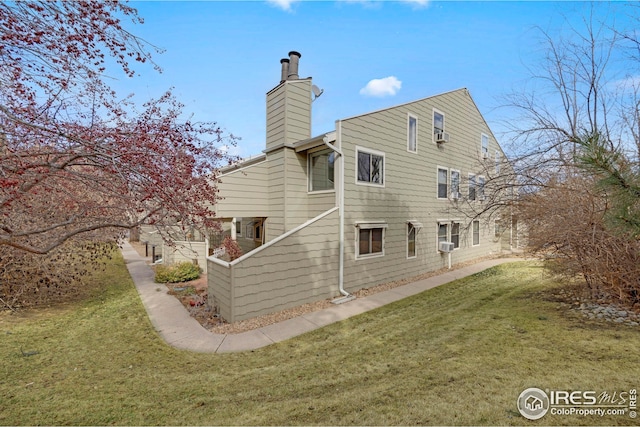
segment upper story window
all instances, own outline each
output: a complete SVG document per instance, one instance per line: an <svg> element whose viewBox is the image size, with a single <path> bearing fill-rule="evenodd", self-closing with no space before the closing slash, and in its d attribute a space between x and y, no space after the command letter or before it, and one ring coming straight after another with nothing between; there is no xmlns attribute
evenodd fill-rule
<svg viewBox="0 0 640 427"><path fill-rule="evenodd" d="M448 169L444 168L438 167L438 174L437 187L438 185L437 194L438 199L444 199L448 198Z"/></svg>
<svg viewBox="0 0 640 427"><path fill-rule="evenodd" d="M435 139L435 135L437 134L444 133L445 127L445 118L444 113L434 109L433 112L433 129L434 141Z"/></svg>
<svg viewBox="0 0 640 427"><path fill-rule="evenodd" d="M501 157L500 152L496 150L495 153L495 171L496 175L500 173L501 169Z"/></svg>
<svg viewBox="0 0 640 427"><path fill-rule="evenodd" d="M357 183L384 186L384 153L357 147Z"/></svg>
<svg viewBox="0 0 640 427"><path fill-rule="evenodd" d="M407 131L407 150L410 152L417 152L417 124L418 118L410 114L408 114Z"/></svg>
<svg viewBox="0 0 640 427"><path fill-rule="evenodd" d="M449 134L445 130L445 114L435 109L433 109L433 133L432 137L434 142L439 144L441 143L445 143L449 141Z"/></svg>
<svg viewBox="0 0 640 427"><path fill-rule="evenodd" d="M455 200L460 198L461 197L460 188L460 171L455 170L451 170L451 198Z"/></svg>
<svg viewBox="0 0 640 427"><path fill-rule="evenodd" d="M309 191L326 191L334 189L334 172L335 152L332 150L328 149L312 153L309 156Z"/></svg>
<svg viewBox="0 0 640 427"><path fill-rule="evenodd" d="M477 199L481 201L486 199L485 198L485 179L482 175L477 178Z"/></svg>
<svg viewBox="0 0 640 427"><path fill-rule="evenodd" d="M468 177L468 200L472 201L476 200L476 176L473 174L469 174Z"/></svg>
<svg viewBox="0 0 640 427"><path fill-rule="evenodd" d="M489 139L488 135L484 134L481 134L481 152L482 158L486 159L489 158Z"/></svg>

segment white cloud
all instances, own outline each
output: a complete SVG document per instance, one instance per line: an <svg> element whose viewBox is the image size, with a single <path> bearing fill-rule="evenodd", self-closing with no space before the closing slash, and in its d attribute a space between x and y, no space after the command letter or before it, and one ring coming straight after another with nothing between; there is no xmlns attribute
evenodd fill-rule
<svg viewBox="0 0 640 427"><path fill-rule="evenodd" d="M360 90L360 95L372 96L376 97L393 96L401 89L402 82L394 76L391 76L380 79L374 79L368 82L366 86Z"/></svg>
<svg viewBox="0 0 640 427"><path fill-rule="evenodd" d="M291 11L291 5L294 3L298 2L300 0L267 0L267 4L268 3L273 6L280 8L285 11Z"/></svg>
<svg viewBox="0 0 640 427"><path fill-rule="evenodd" d="M414 5L414 7L426 7L429 5L430 1L431 0L401 0L402 2L407 3Z"/></svg>
<svg viewBox="0 0 640 427"><path fill-rule="evenodd" d="M632 89L636 90L640 89L640 75L629 75L622 79L617 80L610 82L610 86L617 90L625 90Z"/></svg>

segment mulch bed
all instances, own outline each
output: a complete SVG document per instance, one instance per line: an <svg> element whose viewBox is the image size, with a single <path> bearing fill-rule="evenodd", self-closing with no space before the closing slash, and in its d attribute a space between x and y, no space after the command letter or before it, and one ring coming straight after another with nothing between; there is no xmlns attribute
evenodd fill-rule
<svg viewBox="0 0 640 427"><path fill-rule="evenodd" d="M207 304L207 277L202 275L199 279L192 281L180 283L171 283L165 284L169 290L168 294L176 297L196 320L204 327L209 330L214 327L224 324L225 322L215 314L214 310Z"/></svg>

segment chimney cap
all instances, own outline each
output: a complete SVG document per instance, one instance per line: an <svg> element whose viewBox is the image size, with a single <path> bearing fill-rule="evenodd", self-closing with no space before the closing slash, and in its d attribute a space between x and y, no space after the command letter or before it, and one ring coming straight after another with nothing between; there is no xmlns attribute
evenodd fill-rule
<svg viewBox="0 0 640 427"><path fill-rule="evenodd" d="M284 58L280 60L281 65L283 63L288 63L290 60L288 58Z"/></svg>
<svg viewBox="0 0 640 427"><path fill-rule="evenodd" d="M299 58L301 58L301 54L299 52L295 51L291 51L287 54L290 56L294 55L298 57Z"/></svg>

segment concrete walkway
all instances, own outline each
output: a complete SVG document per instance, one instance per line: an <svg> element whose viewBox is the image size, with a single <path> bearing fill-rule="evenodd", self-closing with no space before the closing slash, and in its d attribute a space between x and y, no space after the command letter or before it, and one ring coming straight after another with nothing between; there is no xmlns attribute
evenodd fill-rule
<svg viewBox="0 0 640 427"><path fill-rule="evenodd" d="M122 251L125 262L149 317L154 327L168 344L177 348L199 352L236 352L252 350L285 340L348 318L441 285L476 273L502 263L521 260L521 258L504 258L488 260L447 272L443 274L418 281L318 311L309 313L281 322L250 331L236 334L214 334L203 327L174 296L168 294L168 289L165 285L154 283L154 273L147 263L148 258L141 257L129 243L125 241Z"/></svg>

